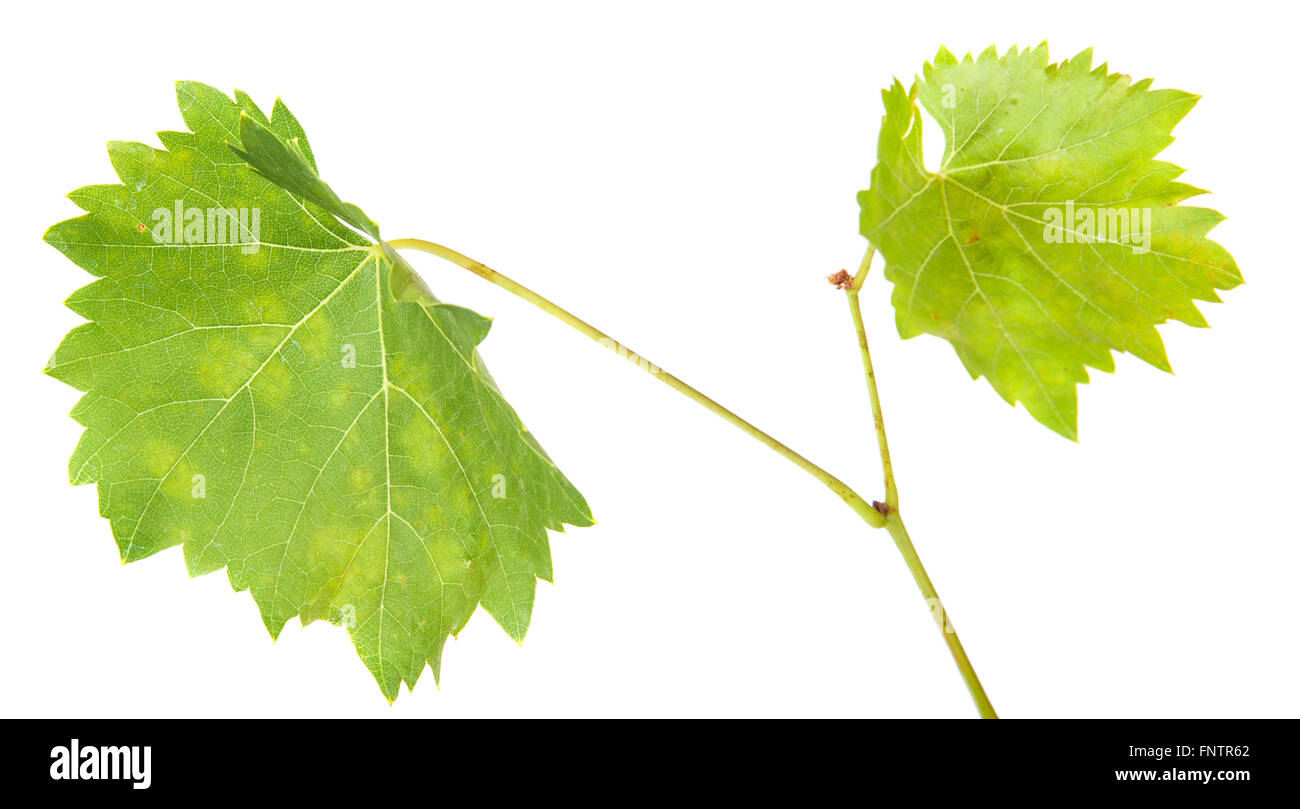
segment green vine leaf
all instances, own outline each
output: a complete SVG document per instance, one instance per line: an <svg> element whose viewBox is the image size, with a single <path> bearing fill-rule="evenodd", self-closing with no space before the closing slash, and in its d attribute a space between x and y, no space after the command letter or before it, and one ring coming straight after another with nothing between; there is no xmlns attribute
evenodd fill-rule
<svg viewBox="0 0 1300 809"><path fill-rule="evenodd" d="M1069 439L1077 439L1076 385L1088 381L1086 366L1113 372L1112 350L1126 351L1165 371L1171 370L1156 325L1173 319L1195 326L1207 326L1194 301L1220 301L1216 292L1243 282L1232 255L1205 236L1224 217L1212 210L1177 204L1204 191L1177 181L1183 169L1153 158L1172 141L1170 132L1198 97L1173 89L1151 90L1151 82L1091 68L1091 51L1052 65L1045 45L999 57L994 48L960 60L944 48L908 91L897 81L883 93L885 110L870 189L859 194L862 233L884 255L901 337L933 334L950 341L973 379L984 376L1008 403L1023 402L1033 418ZM932 172L922 164L922 120L918 100L942 128L946 143L942 164Z"/></svg>
<svg viewBox="0 0 1300 809"><path fill-rule="evenodd" d="M161 132L162 151L139 143L111 142L109 155L122 184L84 187L69 196L87 214L52 226L45 239L98 279L74 293L66 304L89 320L64 338L46 372L86 393L72 414L86 428L69 466L73 484L98 483L101 514L109 519L124 563L181 544L191 576L225 568L235 590L250 590L273 637L296 615L304 624L324 618L347 626L359 654L391 702L403 681L413 687L427 663L438 677L442 649L481 603L514 640L522 640L530 620L536 580L552 578L547 531L593 524L588 505L517 418L475 351L490 327L485 317L424 295L395 296L393 276L410 272L378 238L378 227L356 206L344 203L319 179L306 134L278 100L269 119L240 91L233 99L204 84L179 83L176 95L189 132Z"/></svg>

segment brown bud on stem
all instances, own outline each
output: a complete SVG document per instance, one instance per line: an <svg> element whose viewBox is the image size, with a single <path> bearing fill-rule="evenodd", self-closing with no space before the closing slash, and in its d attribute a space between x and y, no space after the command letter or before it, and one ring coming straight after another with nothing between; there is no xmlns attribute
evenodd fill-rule
<svg viewBox="0 0 1300 809"><path fill-rule="evenodd" d="M838 290L852 289L853 283L853 278L846 270L842 269L826 278Z"/></svg>

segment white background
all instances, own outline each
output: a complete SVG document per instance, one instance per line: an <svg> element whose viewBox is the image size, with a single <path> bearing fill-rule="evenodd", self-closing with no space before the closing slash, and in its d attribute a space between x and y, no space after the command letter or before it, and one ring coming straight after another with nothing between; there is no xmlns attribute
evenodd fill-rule
<svg viewBox="0 0 1300 809"><path fill-rule="evenodd" d="M382 223L386 235L429 237L476 257L572 309L840 475L869 497L880 496L878 464L847 305L823 277L861 259L855 193L868 183L881 111L879 92L896 74L907 81L943 43L958 52L1050 40L1056 60L1090 46L1115 69L1203 95L1166 153L1229 219L1212 234L1236 255L1248 283L1205 311L1214 328L1162 327L1176 378L1127 357L1080 389L1080 444L1065 442L967 376L949 345L935 338L898 339L879 263L863 295L907 522L993 701L1004 716L1300 716L1294 595L1297 570L1295 313L1300 302L1295 243L1293 22L1271 16L1285 7L1188 3L694 3L407 6L370 1L361 4L187 3L11 6L6 12L3 230L6 253L3 531L0 571L0 715L204 716L707 715L973 716L974 710L923 602L887 534L870 530L822 486L735 429L536 310L450 265L412 258L439 296L497 318L482 353L516 409L591 503L600 525L552 537L557 584L540 584L531 633L519 648L482 611L446 650L440 691L428 674L389 708L341 629L320 622L270 642L248 593L233 593L223 573L189 580L178 548L123 568L91 487L70 488L65 467L80 430L66 414L79 394L39 372L64 333L80 321L60 301L90 278L39 239L46 226L79 212L62 195L82 185L115 181L102 143L181 127L171 82L184 78L247 91L267 107L280 93L307 128L327 182Z"/></svg>

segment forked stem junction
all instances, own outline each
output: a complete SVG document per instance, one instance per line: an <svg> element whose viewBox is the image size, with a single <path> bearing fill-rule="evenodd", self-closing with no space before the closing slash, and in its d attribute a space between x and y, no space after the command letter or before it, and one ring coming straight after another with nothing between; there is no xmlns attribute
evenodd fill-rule
<svg viewBox="0 0 1300 809"><path fill-rule="evenodd" d="M538 294L487 266L445 246L421 239L397 239L387 243L396 250L409 249L429 253L459 266L525 300L597 342L631 356L657 379L723 418L811 475L841 498L872 528L884 528L890 533L938 623L951 653L983 718L997 718L992 707L922 565L899 514L898 499L878 395L857 295L875 252L874 248L869 249L857 276L846 287L862 355L885 478L885 502L876 504L869 502L840 480L792 449L678 378L636 355L602 331Z"/></svg>

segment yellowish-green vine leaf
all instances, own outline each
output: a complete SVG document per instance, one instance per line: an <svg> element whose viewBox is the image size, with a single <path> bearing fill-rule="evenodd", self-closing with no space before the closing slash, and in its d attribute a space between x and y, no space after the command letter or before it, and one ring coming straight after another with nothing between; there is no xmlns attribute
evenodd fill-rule
<svg viewBox="0 0 1300 809"><path fill-rule="evenodd" d="M231 98L205 85L181 82L176 91L188 132L159 132L164 149L118 141L108 149L121 184L83 187L69 196L86 214L51 227L45 239L98 279L71 295L67 305L89 320L64 338L46 372L85 392L72 414L86 429L69 465L73 484L98 483L100 505L126 563L179 544L194 576L224 568L236 590L250 590L273 637L295 616L305 623L324 618L346 626L360 655L390 701L431 664L436 678L446 638L462 629L480 602L512 637L521 641L530 622L536 578L552 578L547 530L593 523L586 503L519 420L484 367L476 348L489 331L487 318L427 295L394 296L392 278L410 271L378 238L378 227L358 207L342 202L316 175L315 160L300 125L279 101L268 118L242 92Z"/></svg>
<svg viewBox="0 0 1300 809"><path fill-rule="evenodd" d="M934 334L950 341L973 379L984 375L1008 403L1023 402L1033 418L1070 439L1077 438L1076 384L1088 381L1086 366L1112 372L1112 350L1126 351L1163 370L1170 368L1156 325L1172 319L1196 326L1207 325L1194 301L1219 301L1216 291L1235 287L1243 280L1231 255L1206 235L1223 217L1213 210L1178 204L1204 191L1177 181L1183 169L1154 157L1172 142L1171 130L1194 106L1197 96L1108 73L1105 64L1092 70L1090 50L1060 64L1050 64L1046 45L998 56L994 48L960 60L944 48L909 90L897 81L883 93L885 111L870 188L860 194L862 234L884 255L900 335ZM923 165L920 102L942 129L946 144L941 165L932 170Z"/></svg>

